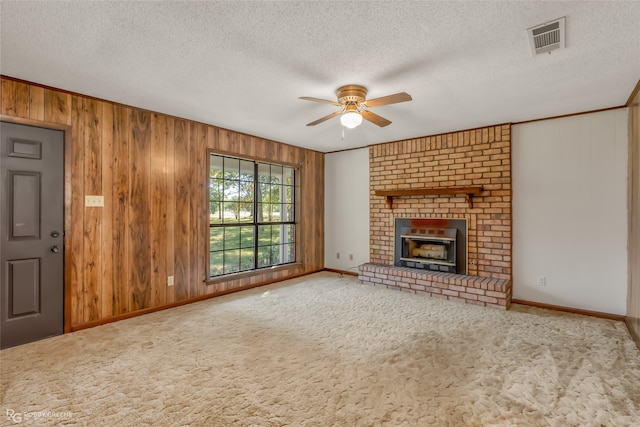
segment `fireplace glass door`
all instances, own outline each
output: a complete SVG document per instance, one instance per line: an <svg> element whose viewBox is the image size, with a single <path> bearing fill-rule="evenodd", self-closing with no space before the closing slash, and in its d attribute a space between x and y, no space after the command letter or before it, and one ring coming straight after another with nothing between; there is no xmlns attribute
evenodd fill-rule
<svg viewBox="0 0 640 427"><path fill-rule="evenodd" d="M401 236L402 242L402 255L401 260L405 262L407 267L412 267L428 269L437 271L456 272L456 229L443 229L447 231L437 236L432 234L407 234Z"/></svg>

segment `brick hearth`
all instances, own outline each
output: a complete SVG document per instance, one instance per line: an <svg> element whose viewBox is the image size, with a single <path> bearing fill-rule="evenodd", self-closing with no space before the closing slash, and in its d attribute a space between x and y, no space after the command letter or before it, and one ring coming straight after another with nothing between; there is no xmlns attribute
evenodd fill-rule
<svg viewBox="0 0 640 427"><path fill-rule="evenodd" d="M369 150L370 180L370 264L360 265L360 280L364 283L380 285L469 303L507 308L510 304L512 273L511 257L512 237L511 178L511 126L506 124L484 128L370 146ZM424 271L394 266L394 224L396 218L467 218L468 236L467 276ZM394 197L391 209L383 197L374 195L376 190L391 190L482 186L483 192L474 196L472 209L463 195L407 196Z"/></svg>
<svg viewBox="0 0 640 427"><path fill-rule="evenodd" d="M359 278L360 282L407 292L427 295L436 298L504 309L509 307L511 300L511 281L507 280L476 276L470 276L447 273L423 271L412 268L381 265L368 263L360 266L359 271Z"/></svg>

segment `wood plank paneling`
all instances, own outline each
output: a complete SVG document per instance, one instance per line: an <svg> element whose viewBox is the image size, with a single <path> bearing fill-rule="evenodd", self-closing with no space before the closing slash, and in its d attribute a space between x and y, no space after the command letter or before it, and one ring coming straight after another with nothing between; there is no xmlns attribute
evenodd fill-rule
<svg viewBox="0 0 640 427"><path fill-rule="evenodd" d="M29 85L21 82L16 82L15 87L15 102L16 100L15 109L16 117L29 118Z"/></svg>
<svg viewBox="0 0 640 427"><path fill-rule="evenodd" d="M114 177L113 170L113 125L113 105L104 102L103 108L102 125L101 170L102 168L102 194L104 197L104 206L101 210L101 272L102 276L101 297L101 314L104 319L113 316L113 278L114 274L113 253L113 224L112 220L113 210L113 181Z"/></svg>
<svg viewBox="0 0 640 427"><path fill-rule="evenodd" d="M188 246L189 250L188 274L189 278L187 282L189 286L188 294L190 299L199 295L199 288L198 267L199 262L198 258L197 243L199 235L198 224L198 217L199 207L205 195L199 193L198 179L197 168L197 157L201 153L199 144L201 140L201 135L206 133L203 126L194 122L190 123L189 139L188 164L187 185L192 193L189 198L188 213L189 217L188 222L190 231L189 236L189 242Z"/></svg>
<svg viewBox="0 0 640 427"><path fill-rule="evenodd" d="M629 190L628 199L629 213L628 264L629 262L628 273L627 322L638 347L640 348L640 80L636 87L635 97L630 97L629 106Z"/></svg>
<svg viewBox="0 0 640 427"><path fill-rule="evenodd" d="M134 311L150 307L151 295L151 280L150 221L150 183L149 176L150 172L151 152L150 112L135 109L132 113L130 151L130 171L129 222L130 254L131 264L129 269L130 273L130 310Z"/></svg>
<svg viewBox="0 0 640 427"><path fill-rule="evenodd" d="M206 288L205 283L207 268L207 264L209 260L209 252L205 250L205 243L209 241L208 215L209 209L208 202L208 173L207 169L208 163L206 156L207 150L208 134L212 127L201 126L198 140L197 149L193 151L196 161L195 165L194 181L196 192L195 200L197 201L197 208L193 215L197 225L196 230L194 243L192 246L194 263L197 267L193 281L197 286L196 296L204 295Z"/></svg>
<svg viewBox="0 0 640 427"><path fill-rule="evenodd" d="M2 114L10 116L17 116L16 111L16 83L15 81L3 79L0 86L1 92L1 110Z"/></svg>
<svg viewBox="0 0 640 427"><path fill-rule="evenodd" d="M84 180L85 173L84 163L84 98L73 96L71 110L73 111L72 130L72 158L71 163L72 175L71 229L64 232L72 234L70 239L72 248L69 264L71 283L65 285L71 289L71 318L72 325L84 323L84 295L85 291L84 284Z"/></svg>
<svg viewBox="0 0 640 427"><path fill-rule="evenodd" d="M176 199L175 192L176 188L175 183L175 147L174 130L175 120L171 118L167 118L166 139L166 191L167 197L166 202L167 210L166 219L167 223L166 230L166 258L167 262L166 269L166 275L175 278L175 215ZM167 287L166 294L166 303L169 304L175 302L175 286Z"/></svg>
<svg viewBox="0 0 640 427"><path fill-rule="evenodd" d="M189 146L189 123L183 120L176 120L174 129L175 195L175 205L174 228L175 257L174 270L175 282L174 289L176 301L189 299L190 261L189 254L190 237L191 233L189 219L190 193Z"/></svg>
<svg viewBox="0 0 640 427"><path fill-rule="evenodd" d="M101 319L102 269L101 237L102 207L85 207L84 218L84 281L84 323ZM84 112L84 195L102 195L102 102L86 98Z"/></svg>
<svg viewBox="0 0 640 427"><path fill-rule="evenodd" d="M43 121L45 116L44 109L44 88L35 86L29 86L29 118L35 120Z"/></svg>
<svg viewBox="0 0 640 427"><path fill-rule="evenodd" d="M302 179L301 186L313 188L317 190L312 194L306 194L302 192L301 202L302 216L311 215L315 212L324 212L324 173L316 174L320 170L324 171L324 156L320 153L310 151L306 153L305 162L301 179ZM302 227L302 241L304 257L304 263L314 270L323 268L324 262L324 247L322 242L324 241L324 222L321 221L317 223L309 222L303 222Z"/></svg>
<svg viewBox="0 0 640 427"><path fill-rule="evenodd" d="M70 208L65 212L66 236L65 287L70 303L68 321L72 330L115 319L207 295L214 295L316 271L323 267L323 207L324 155L320 153L220 128L6 78L1 78L1 113L7 116L39 122L70 126L71 141L65 164L71 171L67 191L70 196ZM207 148L228 155L296 166L298 171L298 231L300 236L297 263L251 274L239 274L213 284L205 284L208 260ZM104 195L104 208L84 207L84 195ZM174 276L174 286L167 286L167 276Z"/></svg>
<svg viewBox="0 0 640 427"><path fill-rule="evenodd" d="M150 177L151 181L150 210L151 276L151 306L159 306L165 304L167 300L166 292L167 284L167 193L166 143L167 139L167 120L165 116L154 113L151 118L151 168Z"/></svg>
<svg viewBox="0 0 640 427"><path fill-rule="evenodd" d="M70 94L48 89L45 89L44 105L45 121L55 123L70 125L72 124L71 101L71 96ZM83 102L86 98L82 98ZM83 117L81 113L79 117Z"/></svg>
<svg viewBox="0 0 640 427"><path fill-rule="evenodd" d="M113 244L113 290L112 294L113 302L113 314L117 315L129 312L129 245L128 232L129 210L129 149L130 109L116 104L114 108L113 141L113 207L112 222Z"/></svg>

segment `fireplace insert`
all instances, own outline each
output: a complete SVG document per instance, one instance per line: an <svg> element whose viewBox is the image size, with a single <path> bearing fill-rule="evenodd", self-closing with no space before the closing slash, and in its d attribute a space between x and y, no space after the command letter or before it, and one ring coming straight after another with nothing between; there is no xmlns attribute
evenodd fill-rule
<svg viewBox="0 0 640 427"><path fill-rule="evenodd" d="M412 229L410 233L400 235L401 239L402 252L400 260L407 267L419 268L445 272L456 273L457 249L456 251L457 228L428 228L426 229Z"/></svg>

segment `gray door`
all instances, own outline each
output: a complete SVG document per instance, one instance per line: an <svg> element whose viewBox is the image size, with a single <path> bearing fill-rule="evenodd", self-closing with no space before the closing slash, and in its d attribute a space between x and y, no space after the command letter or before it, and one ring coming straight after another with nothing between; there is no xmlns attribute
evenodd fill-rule
<svg viewBox="0 0 640 427"><path fill-rule="evenodd" d="M64 291L63 228L64 220L64 140L62 131L52 130L2 122L0 132L0 300L0 347L5 348L63 333Z"/></svg>

